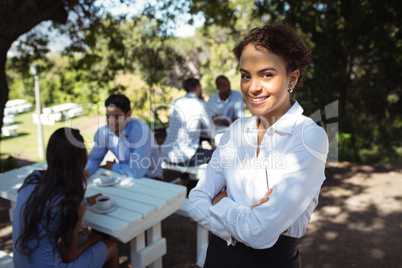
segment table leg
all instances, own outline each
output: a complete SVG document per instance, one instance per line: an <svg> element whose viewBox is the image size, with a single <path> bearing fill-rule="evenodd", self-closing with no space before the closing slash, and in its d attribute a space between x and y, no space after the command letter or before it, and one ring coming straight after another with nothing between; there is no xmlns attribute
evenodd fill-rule
<svg viewBox="0 0 402 268"><path fill-rule="evenodd" d="M206 256L206 252L208 247L209 239L209 232L206 228L199 224L197 224L197 262L196 264L201 267L205 266L204 265L205 260Z"/></svg>
<svg viewBox="0 0 402 268"><path fill-rule="evenodd" d="M132 240L130 242L130 250L131 264L132 268L142 268L142 259L139 253L141 250L145 248L145 232L144 232L140 234Z"/></svg>
<svg viewBox="0 0 402 268"><path fill-rule="evenodd" d="M13 218L13 217L15 202L11 201L10 200L10 204L11 206L9 210L9 214L10 222L12 222Z"/></svg>
<svg viewBox="0 0 402 268"><path fill-rule="evenodd" d="M147 240L148 244L156 243L162 239L165 241L165 239L162 238L161 233L161 222L159 222L146 231L146 235L147 233ZM163 244L157 253L160 257L155 260L149 267L150 268L162 268L162 256L167 253L166 252L166 242L164 242L164 246Z"/></svg>
<svg viewBox="0 0 402 268"><path fill-rule="evenodd" d="M150 228L145 232L142 233L133 239L130 243L130 252L131 262L132 268L143 268L147 267L152 268L162 268L162 256L166 254L166 239L161 236L161 223L159 222Z"/></svg>

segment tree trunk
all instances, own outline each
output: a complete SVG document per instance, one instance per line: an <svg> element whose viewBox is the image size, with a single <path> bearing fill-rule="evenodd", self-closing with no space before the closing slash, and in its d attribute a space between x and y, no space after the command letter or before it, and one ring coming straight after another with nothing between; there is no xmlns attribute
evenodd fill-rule
<svg viewBox="0 0 402 268"><path fill-rule="evenodd" d="M8 49L6 48L1 47L0 50L0 118L2 119L4 115L4 111L5 105L8 99L8 93L9 91L6 80L5 67L7 53ZM0 121L1 128L3 124L3 120Z"/></svg>
<svg viewBox="0 0 402 268"><path fill-rule="evenodd" d="M5 70L7 57L7 53L13 42L21 35L29 31L39 23L46 20L51 20L58 23L65 23L67 19L67 5L71 6L72 4L78 2L75 0L66 1L60 0L1 0L0 3L0 56L0 127L3 127L3 121L5 104L8 100L8 96L9 90L6 79L6 74ZM0 169L1 167L1 160L0 162Z"/></svg>

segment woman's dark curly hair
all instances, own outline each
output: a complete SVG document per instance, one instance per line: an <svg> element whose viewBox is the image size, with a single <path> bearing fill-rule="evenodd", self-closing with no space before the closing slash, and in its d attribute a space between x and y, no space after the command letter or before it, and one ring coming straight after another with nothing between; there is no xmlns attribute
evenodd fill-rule
<svg viewBox="0 0 402 268"><path fill-rule="evenodd" d="M62 239L60 244L69 245L74 228L78 220L78 207L83 200L86 187L86 181L83 172L87 159L87 153L83 139L78 130L69 128L60 128L53 133L49 140L46 153L46 157L48 168L42 174L34 173L27 177L19 191L30 184L36 185L27 201L23 206L21 218L22 218L23 226L20 236L16 239L16 250L29 258L38 246L38 242L40 238L39 233L41 226L44 228L48 237L54 237ZM53 229L51 223L58 215L61 219L61 224L57 229ZM53 251L60 246L52 243ZM29 245L32 240L33 244Z"/></svg>
<svg viewBox="0 0 402 268"><path fill-rule="evenodd" d="M267 24L266 26L253 28L244 39L234 47L233 51L238 61L240 61L240 58L245 47L250 44L254 45L255 49L262 51L266 50L282 58L287 64L287 72L289 73L299 69L300 73L297 85L299 88L302 84L305 73L311 59L311 52L292 27L280 24Z"/></svg>

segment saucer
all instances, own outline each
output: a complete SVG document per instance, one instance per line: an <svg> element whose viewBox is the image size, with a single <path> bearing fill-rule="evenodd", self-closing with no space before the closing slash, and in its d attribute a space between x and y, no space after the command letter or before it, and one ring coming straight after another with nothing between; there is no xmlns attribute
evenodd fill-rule
<svg viewBox="0 0 402 268"><path fill-rule="evenodd" d="M96 207L96 204L94 204L91 206L87 206L87 208L96 213L104 214L112 212L116 210L117 209L117 205L114 201L112 205L110 208L109 208L105 210L102 210Z"/></svg>
<svg viewBox="0 0 402 268"><path fill-rule="evenodd" d="M101 178L96 178L94 181L94 185L96 186L105 187L112 186L118 183L118 179L114 178L113 179L111 182L105 183L101 183L103 182L99 179Z"/></svg>

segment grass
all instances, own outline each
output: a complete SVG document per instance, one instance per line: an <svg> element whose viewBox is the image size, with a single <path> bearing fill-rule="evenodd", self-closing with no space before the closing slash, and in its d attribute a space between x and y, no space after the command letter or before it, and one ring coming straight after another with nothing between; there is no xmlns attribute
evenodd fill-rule
<svg viewBox="0 0 402 268"><path fill-rule="evenodd" d="M37 125L33 123L32 113L23 113L15 116L14 121L19 126L18 131L18 136L14 137L1 136L0 146L1 158L3 160L11 156L15 158L23 159L36 162L44 160L39 159L38 148L38 140ZM101 113L97 115L81 116L70 120L59 122L55 122L55 124L51 126L47 125L43 125L43 130L44 144L45 150L48 141L52 133L59 128L64 127L70 127L78 129L86 142L86 146L89 152L94 145L93 140L94 135L98 128L106 123L105 116ZM163 127L158 121L151 122L149 118L132 116L135 118L145 121L156 128Z"/></svg>
<svg viewBox="0 0 402 268"><path fill-rule="evenodd" d="M37 125L33 123L32 113L25 113L15 116L14 121L19 126L18 131L18 136L14 137L9 137L2 135L0 145L1 158L6 158L10 155L16 158L24 159L37 162L43 160L39 159L38 150L38 140ZM55 122L55 124L51 126L47 125L43 125L43 129L44 145L46 150L47 142L54 131L61 127L71 127L80 129L81 133L86 141L87 147L90 151L93 145L92 140L99 124L104 124L102 119L98 120L97 117L92 116L83 116L71 120L60 122Z"/></svg>

